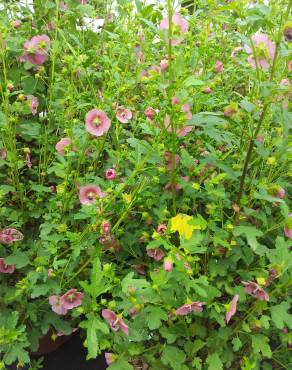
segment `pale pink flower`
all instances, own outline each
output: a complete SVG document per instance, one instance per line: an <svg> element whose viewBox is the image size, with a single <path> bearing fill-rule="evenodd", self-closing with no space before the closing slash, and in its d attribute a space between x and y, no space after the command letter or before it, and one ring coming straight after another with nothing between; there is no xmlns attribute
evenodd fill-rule
<svg viewBox="0 0 292 370"><path fill-rule="evenodd" d="M147 255L152 258L156 261L157 261L161 260L164 256L165 255L162 249L158 248L154 248L156 249L147 249Z"/></svg>
<svg viewBox="0 0 292 370"><path fill-rule="evenodd" d="M9 265L5 264L4 259L5 258L0 258L0 273L12 274L15 270L15 265Z"/></svg>
<svg viewBox="0 0 292 370"><path fill-rule="evenodd" d="M116 118L122 123L128 123L132 118L132 112L128 109L123 107L119 107L116 112Z"/></svg>
<svg viewBox="0 0 292 370"><path fill-rule="evenodd" d="M38 114L37 113L37 109L39 104L38 99L37 97L30 95L28 95L27 98L28 101L30 101L30 105L31 113L34 115Z"/></svg>
<svg viewBox="0 0 292 370"><path fill-rule="evenodd" d="M288 71L291 72L292 72L292 60L291 60L288 65Z"/></svg>
<svg viewBox="0 0 292 370"><path fill-rule="evenodd" d="M187 21L183 18L181 14L176 12L176 13L173 14L172 19L172 23L180 29L181 33L184 33L188 31L188 27L189 25ZM160 26L160 30L168 30L169 26L169 21L168 17L166 17L161 21Z"/></svg>
<svg viewBox="0 0 292 370"><path fill-rule="evenodd" d="M67 137L63 138L55 145L56 152L57 151L60 155L65 156L72 143L71 139Z"/></svg>
<svg viewBox="0 0 292 370"><path fill-rule="evenodd" d="M59 4L60 9L65 10L69 9L68 8L68 7L63 0L61 0Z"/></svg>
<svg viewBox="0 0 292 370"><path fill-rule="evenodd" d="M167 226L163 224L159 224L157 227L157 231L159 234L163 234L167 229Z"/></svg>
<svg viewBox="0 0 292 370"><path fill-rule="evenodd" d="M107 365L109 365L115 361L115 355L112 353L105 352L105 360Z"/></svg>
<svg viewBox="0 0 292 370"><path fill-rule="evenodd" d="M117 175L115 170L110 168L111 169L107 169L105 173L105 176L107 180L111 180L115 179Z"/></svg>
<svg viewBox="0 0 292 370"><path fill-rule="evenodd" d="M183 126L182 128L178 128L176 131L176 135L179 137L183 137L187 135L191 130L192 132L193 127L191 126ZM172 132L171 121L170 117L167 113L166 115L165 120L165 127L168 132Z"/></svg>
<svg viewBox="0 0 292 370"><path fill-rule="evenodd" d="M242 282L245 286L245 289L246 293L247 293L258 299L258 300L269 301L269 297L268 293L264 291L264 289L260 287L257 283L251 281L247 281L247 282L242 281Z"/></svg>
<svg viewBox="0 0 292 370"><path fill-rule="evenodd" d="M28 148L26 148L25 162L27 167L30 168L32 167L32 164L30 154L30 149Z"/></svg>
<svg viewBox="0 0 292 370"><path fill-rule="evenodd" d="M208 86L207 86L203 88L202 91L204 94L209 94L213 92L212 88Z"/></svg>
<svg viewBox="0 0 292 370"><path fill-rule="evenodd" d="M224 67L222 61L218 60L217 59L214 69L216 73L220 73L224 71Z"/></svg>
<svg viewBox="0 0 292 370"><path fill-rule="evenodd" d="M240 51L244 50L244 48L240 46L237 47L233 50L231 54L231 58L235 58Z"/></svg>
<svg viewBox="0 0 292 370"><path fill-rule="evenodd" d="M102 228L102 232L103 230L104 235L109 235L110 233L110 223L107 221L103 221L101 226Z"/></svg>
<svg viewBox="0 0 292 370"><path fill-rule="evenodd" d="M287 238L292 239L292 213L290 213L288 217L288 219L285 223L284 229L284 233Z"/></svg>
<svg viewBox="0 0 292 370"><path fill-rule="evenodd" d="M7 86L9 91L12 92L14 91L14 85L11 83L10 82Z"/></svg>
<svg viewBox="0 0 292 370"><path fill-rule="evenodd" d="M84 204L89 205L94 204L96 199L98 198L102 198L106 196L106 193L103 193L98 185L87 185L85 186L80 187L79 192L79 197L81 204Z"/></svg>
<svg viewBox="0 0 292 370"><path fill-rule="evenodd" d="M263 143L264 137L259 135L259 137L258 135L256 139L261 145Z"/></svg>
<svg viewBox="0 0 292 370"><path fill-rule="evenodd" d="M172 260L171 260L168 258L167 257L164 261L164 270L168 272L170 272L173 268L173 264Z"/></svg>
<svg viewBox="0 0 292 370"><path fill-rule="evenodd" d="M285 197L285 188L284 190L281 186L276 195L277 198L282 199Z"/></svg>
<svg viewBox="0 0 292 370"><path fill-rule="evenodd" d="M201 312L203 311L203 307L202 306L206 304L205 302L195 301L197 302L192 302L188 304L186 304L180 307L176 310L176 314L179 315L186 315L191 313L192 312Z"/></svg>
<svg viewBox="0 0 292 370"><path fill-rule="evenodd" d="M77 289L69 289L65 294L61 296L61 301L63 308L67 309L65 310L70 310L81 305L84 295L83 293L77 291Z"/></svg>
<svg viewBox="0 0 292 370"><path fill-rule="evenodd" d="M129 334L129 330L128 327L122 319L117 316L114 312L108 309L103 309L102 312L102 316L108 323L112 329L113 331L117 331L120 329L127 335Z"/></svg>
<svg viewBox="0 0 292 370"><path fill-rule="evenodd" d="M176 97L178 96L173 96L171 101L172 103L172 105L176 105L180 103L180 100Z"/></svg>
<svg viewBox="0 0 292 370"><path fill-rule="evenodd" d="M154 113L155 113L153 109L154 108L148 107L147 107L144 112L145 116L149 119L152 120L154 117Z"/></svg>
<svg viewBox="0 0 292 370"><path fill-rule="evenodd" d="M192 114L191 111L190 106L187 102L186 104L183 104L181 110L182 112L186 113L186 119L189 120L192 118Z"/></svg>
<svg viewBox="0 0 292 370"><path fill-rule="evenodd" d="M265 70L269 68L271 60L273 61L275 54L275 50L276 48L274 43L270 40L269 35L258 32L252 36L252 40L254 44L255 48L256 56L256 60L254 58L253 51L251 47L247 45L244 46L246 53L251 54L248 58L248 62L255 70L256 66L256 62L257 61L258 67Z"/></svg>
<svg viewBox="0 0 292 370"><path fill-rule="evenodd" d="M52 311L60 315L64 315L67 313L67 309L63 306L63 303L60 296L56 295L53 295L49 297L49 304L51 305Z"/></svg>
<svg viewBox="0 0 292 370"><path fill-rule="evenodd" d="M17 20L13 20L11 23L11 24L15 29L19 29L21 25L22 22L20 20L16 19Z"/></svg>
<svg viewBox="0 0 292 370"><path fill-rule="evenodd" d="M105 112L101 110L93 109L86 114L85 121L85 126L87 131L92 135L97 137L101 136L106 133L109 129L111 125L111 122Z"/></svg>
<svg viewBox="0 0 292 370"><path fill-rule="evenodd" d="M168 64L168 59L164 59L166 58L162 59L160 62L160 67L162 72L163 71L167 70L169 63Z"/></svg>
<svg viewBox="0 0 292 370"><path fill-rule="evenodd" d="M85 5L88 4L88 0L79 0L79 2L81 5Z"/></svg>
<svg viewBox="0 0 292 370"><path fill-rule="evenodd" d="M21 232L13 228L8 228L4 230L1 230L0 233L0 243L5 244L11 244L16 241L22 240L24 236L23 235Z"/></svg>
<svg viewBox="0 0 292 370"><path fill-rule="evenodd" d="M226 323L228 324L231 318L235 315L237 308L237 304L239 297L239 296L237 293L233 298L230 304L229 305L228 309L226 313L225 320L226 318Z"/></svg>
<svg viewBox="0 0 292 370"><path fill-rule="evenodd" d="M48 271L48 277L53 277L54 275L54 270L51 268L49 268Z"/></svg>
<svg viewBox="0 0 292 370"><path fill-rule="evenodd" d="M37 35L39 36L35 36L30 40L25 42L23 47L24 51L24 52L20 59L22 61L27 61L33 64L37 65L41 65L47 60L48 56L48 51L50 47L50 40L48 36L46 35Z"/></svg>

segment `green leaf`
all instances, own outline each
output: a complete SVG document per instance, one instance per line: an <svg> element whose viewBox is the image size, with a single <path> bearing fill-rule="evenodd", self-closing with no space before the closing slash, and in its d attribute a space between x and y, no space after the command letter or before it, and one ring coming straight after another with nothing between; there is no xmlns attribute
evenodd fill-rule
<svg viewBox="0 0 292 370"><path fill-rule="evenodd" d="M129 272L122 281L121 283L122 287L122 291L126 294L128 293L128 288L130 287L134 287L138 289L136 290L141 290L145 288L149 288L151 284L144 279L135 279L133 278L134 274L134 272Z"/></svg>
<svg viewBox="0 0 292 370"><path fill-rule="evenodd" d="M34 285L32 290L31 297L32 298L36 298L43 295L46 295L50 288L50 286L46 284L41 284L43 285Z"/></svg>
<svg viewBox="0 0 292 370"><path fill-rule="evenodd" d="M246 238L248 243L253 250L254 250L255 252L259 245L257 238L258 237L263 235L263 232L259 230L255 227L251 226L238 226L234 228L233 234L236 236L238 236L244 234Z"/></svg>
<svg viewBox="0 0 292 370"><path fill-rule="evenodd" d="M282 329L287 326L290 329L292 329L292 315L288 312L290 308L290 304L286 301L282 301L279 305L271 306L270 309L272 320L275 325L278 329Z"/></svg>
<svg viewBox="0 0 292 370"><path fill-rule="evenodd" d="M9 256L5 258L5 263L9 265L13 265L14 263L16 266L16 268L21 268L27 266L29 263L29 259L27 255L23 252L19 251L15 251L14 253Z"/></svg>
<svg viewBox="0 0 292 370"><path fill-rule="evenodd" d="M10 365L16 361L24 363L29 363L30 361L30 359L27 351L19 344L13 344L13 346L11 346L5 354L3 358L4 362L8 365Z"/></svg>
<svg viewBox="0 0 292 370"><path fill-rule="evenodd" d="M206 360L206 362L208 365L208 370L223 370L223 365L218 354L216 353L212 353L214 354L209 354Z"/></svg>
<svg viewBox="0 0 292 370"><path fill-rule="evenodd" d="M205 85L205 82L196 78L195 76L188 76L190 77L186 78L184 82L183 81L183 85L186 87L193 86L201 86Z"/></svg>
<svg viewBox="0 0 292 370"><path fill-rule="evenodd" d="M16 127L18 128L21 135L25 140L29 141L32 139L36 138L38 139L40 135L41 129L41 125L37 122L27 122L20 124Z"/></svg>
<svg viewBox="0 0 292 370"><path fill-rule="evenodd" d="M168 318L168 316L166 312L159 307L155 306L148 306L145 310L147 324L150 330L158 329L162 324L161 320L167 320Z"/></svg>
<svg viewBox="0 0 292 370"><path fill-rule="evenodd" d="M256 334L252 335L252 347L255 354L259 354L261 352L264 357L270 358L272 357L272 353L269 344L269 338L264 335L260 334Z"/></svg>
<svg viewBox="0 0 292 370"><path fill-rule="evenodd" d="M203 242L204 236L201 232L197 231L193 233L191 239L189 240L188 241L182 238L181 241L181 247L188 251L190 253L197 254L206 253L204 252L208 249L207 248L206 246L202 246L201 244L202 240Z"/></svg>
<svg viewBox="0 0 292 370"><path fill-rule="evenodd" d="M240 339L237 337L236 337L232 339L233 350L236 352L242 347L242 343Z"/></svg>
<svg viewBox="0 0 292 370"><path fill-rule="evenodd" d="M172 369L176 370L180 370L186 358L186 357L185 353L181 350L174 346L167 345L164 349L162 353L161 361L166 365L169 365Z"/></svg>
<svg viewBox="0 0 292 370"><path fill-rule="evenodd" d="M51 193L52 191L50 187L45 186L38 184L32 184L31 186L31 190L32 190L39 193Z"/></svg>
<svg viewBox="0 0 292 370"><path fill-rule="evenodd" d="M120 359L116 361L115 361L107 367L107 370L134 370L133 366L128 363L125 359Z"/></svg>

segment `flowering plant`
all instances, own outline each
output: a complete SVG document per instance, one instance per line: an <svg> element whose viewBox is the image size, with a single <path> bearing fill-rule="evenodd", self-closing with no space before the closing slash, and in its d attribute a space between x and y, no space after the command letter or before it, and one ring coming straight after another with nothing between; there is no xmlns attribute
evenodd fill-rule
<svg viewBox="0 0 292 370"><path fill-rule="evenodd" d="M288 19L292 4L292 0L280 0L265 6L264 1L213 1L199 0L178 6L169 0L164 7L154 2L82 0L46 1L34 0L32 9L11 0L0 3L0 100L0 179L1 222L0 233L0 369L17 362L19 368L30 362L30 353L37 351L40 339L48 333L53 340L79 329L90 359L104 352L110 370L153 369L257 369L288 368L291 363L292 317L290 313L292 277L291 247L292 217L288 207L291 190L288 174L288 132L291 121L291 27Z"/></svg>

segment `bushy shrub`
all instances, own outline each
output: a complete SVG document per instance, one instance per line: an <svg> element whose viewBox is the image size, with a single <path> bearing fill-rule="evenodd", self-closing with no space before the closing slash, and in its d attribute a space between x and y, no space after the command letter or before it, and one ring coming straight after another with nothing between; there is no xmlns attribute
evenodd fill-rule
<svg viewBox="0 0 292 370"><path fill-rule="evenodd" d="M32 9L17 1L2 1L0 17L0 100L1 207L0 252L0 369L15 362L19 367L30 362L29 353L38 350L39 339L48 333L53 340L79 328L90 360L105 351L110 370L126 370L136 368L163 370L211 369L288 369L291 365L292 317L289 312L291 300L291 256L292 218L288 208L291 185L289 181L289 128L292 118L291 109L291 0L265 1L237 0L233 1L197 0L180 8L169 0L164 5L123 0L113 3L108 0L34 0Z"/></svg>

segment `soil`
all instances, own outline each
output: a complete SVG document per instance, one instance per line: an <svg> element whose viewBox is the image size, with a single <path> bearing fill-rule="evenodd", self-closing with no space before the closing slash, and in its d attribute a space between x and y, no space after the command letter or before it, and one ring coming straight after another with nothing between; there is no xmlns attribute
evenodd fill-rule
<svg viewBox="0 0 292 370"><path fill-rule="evenodd" d="M82 346L82 341L78 333L77 333L72 336L69 341L65 343L57 350L42 357L44 358L42 370L105 370L106 366L105 359L103 354L94 360L86 360L86 349ZM16 367L10 367L10 370L16 370ZM27 370L27 368L22 368L22 370ZM37 356L32 358L37 359Z"/></svg>

